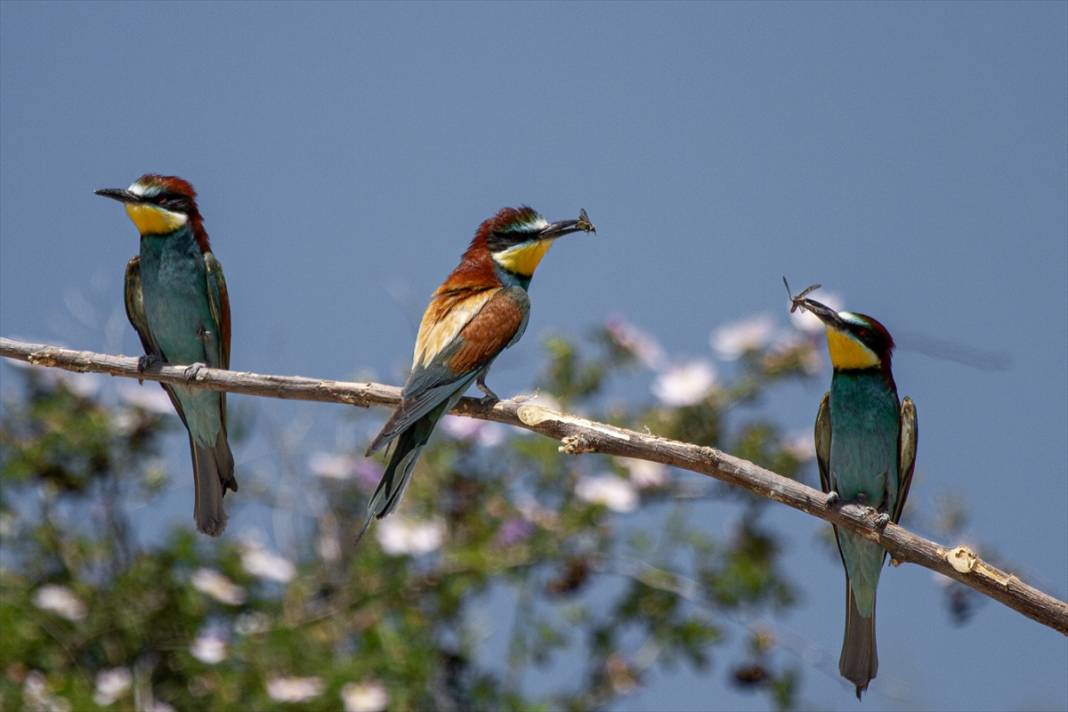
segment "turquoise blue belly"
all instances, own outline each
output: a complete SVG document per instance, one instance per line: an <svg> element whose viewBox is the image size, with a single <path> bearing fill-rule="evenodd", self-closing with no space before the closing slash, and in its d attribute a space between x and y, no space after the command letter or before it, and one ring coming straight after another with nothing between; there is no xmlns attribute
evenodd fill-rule
<svg viewBox="0 0 1068 712"><path fill-rule="evenodd" d="M880 374L867 372L839 372L833 376L830 402L832 433L830 464L831 485L839 494L843 502L862 502L886 512L892 511L898 496L898 446L900 426L899 401ZM839 543L860 614L870 616L874 604L875 592L885 553L877 544L845 531L839 531Z"/></svg>
<svg viewBox="0 0 1068 712"><path fill-rule="evenodd" d="M145 315L154 339L168 362L174 364L211 363L207 356L201 334L205 331L216 331L207 296L206 275L202 254L188 229L169 236L146 236L141 239L141 275ZM175 386L174 391L183 408L191 435L202 445L212 447L221 429L221 407L219 394L213 391Z"/></svg>

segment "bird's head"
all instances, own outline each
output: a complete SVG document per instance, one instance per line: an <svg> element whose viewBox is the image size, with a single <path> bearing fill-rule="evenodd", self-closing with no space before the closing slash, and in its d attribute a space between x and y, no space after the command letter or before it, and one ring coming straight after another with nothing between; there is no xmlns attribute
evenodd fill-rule
<svg viewBox="0 0 1068 712"><path fill-rule="evenodd" d="M172 233L191 222L199 240L202 234L201 217L196 202L196 192L190 183L179 177L145 174L126 189L101 189L94 192L98 195L122 202L129 216L141 235L164 235Z"/></svg>
<svg viewBox="0 0 1068 712"><path fill-rule="evenodd" d="M596 232L596 228L589 220L584 210L580 212L579 218L551 223L536 211L528 206L517 208L504 208L491 218L483 222L476 234L475 244L483 244L499 267L521 277L529 279L555 239L574 232Z"/></svg>
<svg viewBox="0 0 1068 712"><path fill-rule="evenodd" d="M894 341L888 330L874 318L863 314L846 311L837 311L806 296L821 285L814 285L791 297L791 312L800 309L806 310L821 320L826 328L828 347L833 368L838 371L879 368L889 372L894 345Z"/></svg>

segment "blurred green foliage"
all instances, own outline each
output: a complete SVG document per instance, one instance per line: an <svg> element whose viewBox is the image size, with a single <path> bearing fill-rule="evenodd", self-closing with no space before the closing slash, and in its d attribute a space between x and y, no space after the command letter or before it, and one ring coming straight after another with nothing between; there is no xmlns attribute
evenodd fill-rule
<svg viewBox="0 0 1068 712"><path fill-rule="evenodd" d="M732 492L727 504L737 510L734 526L722 537L690 519L697 502L725 497L725 488L695 475L601 456L564 457L552 440L475 421L434 437L399 514L377 523L358 550L350 546L378 467L352 453L338 453L343 472L323 481L322 509L303 532L298 555L287 561L261 543L227 534L212 541L183 526L147 546L130 524L134 509L152 506L168 476L186 484L187 472L166 473L160 457L162 439L175 420L132 404L114 404L71 387L71 380L28 369L20 388L7 392L0 428L0 520L3 542L0 597L0 707L6 710L266 710L299 707L309 710L437 709L589 710L603 708L637 689L653 668L688 666L766 695L770 706L787 709L796 705L799 672L769 631L746 628L752 617L789 609L798 589L781 562L781 535L761 519L766 501ZM549 338L539 391L591 417L731 451L793 477L804 471L808 457L785 439L776 424L739 405L755 402L776 381L809 377L813 342L754 348L733 364L730 376L686 403L608 401L610 381L642 369L638 348L607 326L583 344ZM488 621L487 599L505 590L515 598L508 616ZM252 487L226 501L231 509L257 494ZM506 642L487 650L488 626ZM568 667L567 683L553 682L561 665Z"/></svg>

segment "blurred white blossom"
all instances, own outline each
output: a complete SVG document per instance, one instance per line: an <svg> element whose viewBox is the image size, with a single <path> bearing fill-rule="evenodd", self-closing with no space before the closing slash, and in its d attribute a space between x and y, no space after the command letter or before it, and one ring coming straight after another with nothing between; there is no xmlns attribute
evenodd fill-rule
<svg viewBox="0 0 1068 712"><path fill-rule="evenodd" d="M797 460L806 461L815 458L816 454L814 435L810 432L803 432L789 435L782 444L783 450L795 457Z"/></svg>
<svg viewBox="0 0 1068 712"><path fill-rule="evenodd" d="M651 369L659 368L665 358L664 350L655 338L620 316L615 315L608 318L605 327L612 340L621 348L631 353L645 366Z"/></svg>
<svg viewBox="0 0 1068 712"><path fill-rule="evenodd" d="M163 416L176 414L170 399L164 390L156 385L151 383L144 385L135 384L131 382L123 382L117 388L119 397L125 404L154 414Z"/></svg>
<svg viewBox="0 0 1068 712"><path fill-rule="evenodd" d="M341 697L345 712L381 712L387 709L389 698L388 692L384 685L378 682L363 682L361 683L346 683L341 690Z"/></svg>
<svg viewBox="0 0 1068 712"><path fill-rule="evenodd" d="M716 370L710 362L703 360L694 360L673 366L661 372L652 385L652 393L664 405L675 407L694 405L704 399L713 389L717 380Z"/></svg>
<svg viewBox="0 0 1068 712"><path fill-rule="evenodd" d="M234 631L240 635L245 636L259 634L265 632L269 629L270 621L269 617L263 613L255 612L240 614L234 621Z"/></svg>
<svg viewBox="0 0 1068 712"><path fill-rule="evenodd" d="M99 672L96 677L93 701L100 706L108 706L125 695L129 691L132 681L132 674L127 668L114 668Z"/></svg>
<svg viewBox="0 0 1068 712"><path fill-rule="evenodd" d="M190 650L191 655L201 662L211 665L219 663L227 657L227 646L226 641L218 632L208 631L200 634L195 640Z"/></svg>
<svg viewBox="0 0 1068 712"><path fill-rule="evenodd" d="M310 470L313 474L327 479L346 480L353 478L356 474L359 461L355 456L318 451L309 456L308 465Z"/></svg>
<svg viewBox="0 0 1068 712"><path fill-rule="evenodd" d="M315 697L322 693L325 684L319 677L277 677L268 680L266 686L269 697L278 702L301 702Z"/></svg>
<svg viewBox="0 0 1068 712"><path fill-rule="evenodd" d="M242 565L247 572L257 577L281 583L288 583L295 575L295 567L289 560L268 550L259 543L252 540L247 540L242 544L241 553Z"/></svg>
<svg viewBox="0 0 1068 712"><path fill-rule="evenodd" d="M166 702L159 700L152 700L144 712L177 712L176 708Z"/></svg>
<svg viewBox="0 0 1068 712"><path fill-rule="evenodd" d="M768 314L761 314L726 324L715 329L710 338L710 344L715 353L724 360L736 360L748 351L761 349L769 343L775 330L775 320Z"/></svg>
<svg viewBox="0 0 1068 712"><path fill-rule="evenodd" d="M34 593L33 600L34 605L41 609L58 615L71 621L78 621L84 619L87 614L87 605L69 589L60 585L48 584L41 587Z"/></svg>
<svg viewBox="0 0 1068 712"><path fill-rule="evenodd" d="M33 670L26 676L23 686L22 697L28 709L37 712L71 712L72 704L64 698L52 695L49 691L46 677L39 671Z"/></svg>
<svg viewBox="0 0 1068 712"><path fill-rule="evenodd" d="M821 333L825 327L822 321L817 317L806 310L799 308L790 314L792 321L796 328L809 333ZM844 302L841 296L833 292L820 292L815 298L819 302L836 311L840 311L843 307Z"/></svg>
<svg viewBox="0 0 1068 712"><path fill-rule="evenodd" d="M62 385L76 395L86 398L93 396L98 392L103 382L103 374L91 373L76 373L57 368L40 368L29 363L12 359L4 362L11 367L28 371L41 382L55 386ZM21 339L32 342L39 341L34 339ZM60 343L55 346L66 346Z"/></svg>
<svg viewBox="0 0 1068 712"><path fill-rule="evenodd" d="M377 524L375 531L376 538L383 550L389 555L419 555L428 553L440 548L444 541L445 531L444 522L439 519L425 521L397 514L385 518Z"/></svg>
<svg viewBox="0 0 1068 712"><path fill-rule="evenodd" d="M578 479L575 490L578 497L590 503L601 504L615 512L629 512L634 510L638 503L638 493L630 482L612 474L591 476L583 476Z"/></svg>
<svg viewBox="0 0 1068 712"><path fill-rule="evenodd" d="M208 595L222 603L236 606L245 602L246 596L244 589L219 572L208 568L199 568L192 573L191 580L192 586L197 590Z"/></svg>
<svg viewBox="0 0 1068 712"><path fill-rule="evenodd" d="M616 459L628 472L631 482L640 489L659 487L665 484L667 480L667 466L662 464L639 459L622 457Z"/></svg>
<svg viewBox="0 0 1068 712"><path fill-rule="evenodd" d="M465 441L474 441L481 446L489 448L500 444L505 439L505 428L499 424L483 421L476 419L450 415L446 415L440 423L439 428L455 439Z"/></svg>

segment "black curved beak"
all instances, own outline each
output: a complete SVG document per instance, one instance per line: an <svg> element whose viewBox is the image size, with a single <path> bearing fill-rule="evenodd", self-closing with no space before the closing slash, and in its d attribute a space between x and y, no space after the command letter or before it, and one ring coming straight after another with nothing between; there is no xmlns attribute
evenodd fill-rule
<svg viewBox="0 0 1068 712"><path fill-rule="evenodd" d="M793 306L803 309L811 313L821 320L826 325L841 330L846 330L845 322L841 318L835 310L813 299L803 297L793 302Z"/></svg>
<svg viewBox="0 0 1068 712"><path fill-rule="evenodd" d="M589 219L586 211L582 209L577 220L566 220L550 224L538 234L538 239L553 239L576 232L591 232L596 233L596 226Z"/></svg>
<svg viewBox="0 0 1068 712"><path fill-rule="evenodd" d="M132 203L141 202L141 197L125 189L107 188L109 189L100 189L95 191L96 195L109 198L124 203Z"/></svg>

